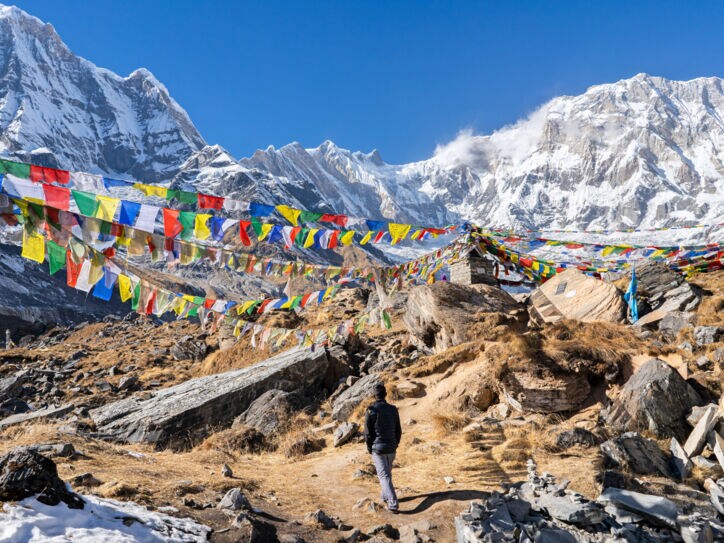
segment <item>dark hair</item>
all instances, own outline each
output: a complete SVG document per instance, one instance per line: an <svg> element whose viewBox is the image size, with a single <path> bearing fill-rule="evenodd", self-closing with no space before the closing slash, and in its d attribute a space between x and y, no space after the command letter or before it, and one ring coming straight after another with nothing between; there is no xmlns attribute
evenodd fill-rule
<svg viewBox="0 0 724 543"><path fill-rule="evenodd" d="M374 386L373 393L374 391L374 397L377 399L385 399L386 395L386 389L384 385L385 384L379 383Z"/></svg>

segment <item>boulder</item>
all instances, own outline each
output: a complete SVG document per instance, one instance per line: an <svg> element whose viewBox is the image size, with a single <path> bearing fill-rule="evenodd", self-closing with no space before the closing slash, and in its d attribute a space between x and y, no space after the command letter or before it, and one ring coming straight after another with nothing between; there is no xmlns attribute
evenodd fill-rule
<svg viewBox="0 0 724 543"><path fill-rule="evenodd" d="M333 436L333 447L339 447L349 442L357 434L359 427L358 423L350 422L344 422L335 429Z"/></svg>
<svg viewBox="0 0 724 543"><path fill-rule="evenodd" d="M539 287L531 297L532 306L540 320L547 322L553 322L565 318L586 322L604 321L609 322L622 322L625 317L626 306L621 293L614 285L586 275L576 269L568 269L551 278Z"/></svg>
<svg viewBox="0 0 724 543"><path fill-rule="evenodd" d="M556 447L561 450L565 450L575 446L592 447L599 443L599 440L595 434L583 428L576 427L572 429L563 431L556 436Z"/></svg>
<svg viewBox="0 0 724 543"><path fill-rule="evenodd" d="M277 389L273 389L264 393L252 402L246 411L234 420L232 427L237 428L247 426L255 429L265 436L269 436L280 431L289 421L291 414L301 407L301 400L298 394Z"/></svg>
<svg viewBox="0 0 724 543"><path fill-rule="evenodd" d="M48 505L56 505L62 501L71 509L84 509L84 502L80 497L69 490L64 482L59 478L55 463L48 458L29 448L17 448L0 457L0 501L18 501L37 494L37 500Z"/></svg>
<svg viewBox="0 0 724 543"><path fill-rule="evenodd" d="M591 389L586 376L578 373L554 373L543 367L533 367L528 370L506 371L500 378L503 399L515 410L525 412L549 413L570 411L579 407L588 397Z"/></svg>
<svg viewBox="0 0 724 543"><path fill-rule="evenodd" d="M664 314L663 318L659 322L658 329L664 339L668 341L674 341L682 329L692 326L696 319L696 314L691 312L671 311Z"/></svg>
<svg viewBox="0 0 724 543"><path fill-rule="evenodd" d="M286 391L303 390L310 393L332 385L329 374L335 374L337 365L347 356L339 347L327 350L292 349L248 367L223 373L196 378L168 388L155 391L142 397L134 396L91 410L90 415L95 424L99 436L119 442L147 442L159 447L185 448L208 436L210 432L230 426L235 418L247 409L256 398L265 392L274 388Z"/></svg>
<svg viewBox="0 0 724 543"><path fill-rule="evenodd" d="M190 336L184 336L169 349L169 354L176 360L200 360L204 358L207 353L208 348L206 342L202 340L195 340Z"/></svg>
<svg viewBox="0 0 724 543"><path fill-rule="evenodd" d="M603 454L605 468L623 469L637 474L648 475L662 475L670 478L675 475L671 469L669 459L655 441L644 438L636 432L628 432L602 443L600 447Z"/></svg>
<svg viewBox="0 0 724 543"><path fill-rule="evenodd" d="M724 327L712 326L697 326L694 330L694 340L698 346L702 346L718 342L724 340Z"/></svg>
<svg viewBox="0 0 724 543"><path fill-rule="evenodd" d="M240 488L232 488L226 493L217 506L219 509L223 509L231 511L246 510L252 510L251 506L248 500L243 493Z"/></svg>
<svg viewBox="0 0 724 543"><path fill-rule="evenodd" d="M682 442L688 434L689 428L685 418L694 405L699 405L704 402L697 392L682 378L678 372L662 360L652 358L643 364L625 384L614 401L602 414L604 418L612 428L621 431L633 431L647 429L660 438L675 437Z"/></svg>
<svg viewBox="0 0 724 543"><path fill-rule="evenodd" d="M339 394L334 401L332 407L332 418L337 421L345 421L350 417L357 406L366 401L372 401L374 392L374 388L377 384L382 383L381 377L377 374L370 374L359 379L351 386Z"/></svg>
<svg viewBox="0 0 724 543"><path fill-rule="evenodd" d="M700 301L700 289L686 281L681 275L674 272L665 263L650 261L646 261L636 267L637 285L637 297L642 315L654 310L660 310L664 312L677 311L691 311L695 309Z"/></svg>
<svg viewBox="0 0 724 543"><path fill-rule="evenodd" d="M481 314L501 313L515 321L513 314L522 307L507 293L496 287L485 285L465 286L444 281L428 285L417 286L410 290L403 319L412 340L418 346L440 352L454 346L476 338L472 328L481 320Z"/></svg>

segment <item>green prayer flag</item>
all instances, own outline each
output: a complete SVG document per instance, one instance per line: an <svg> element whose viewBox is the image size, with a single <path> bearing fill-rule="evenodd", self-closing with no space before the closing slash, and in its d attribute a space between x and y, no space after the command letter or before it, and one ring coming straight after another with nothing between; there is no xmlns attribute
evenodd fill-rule
<svg viewBox="0 0 724 543"><path fill-rule="evenodd" d="M296 236L294 244L298 247L303 247L304 244L307 238L309 232L309 228L303 227Z"/></svg>
<svg viewBox="0 0 724 543"><path fill-rule="evenodd" d="M184 211L180 211L178 220L183 227L183 231L180 233L179 238L185 240L187 240L193 237L196 217L196 213Z"/></svg>
<svg viewBox="0 0 724 543"><path fill-rule="evenodd" d="M0 159L0 174L8 174L13 175L20 178L30 178L30 164L21 163L8 160Z"/></svg>
<svg viewBox="0 0 724 543"><path fill-rule="evenodd" d="M391 329L392 326L391 321L389 314L385 311L382 312L382 317L384 325L386 329Z"/></svg>
<svg viewBox="0 0 724 543"><path fill-rule="evenodd" d="M87 216L94 216L96 207L96 199L94 194L82 191L74 190L70 190L81 214Z"/></svg>
<svg viewBox="0 0 724 543"><path fill-rule="evenodd" d="M139 302L140 298L141 285L139 281L133 291L132 299L132 303L131 306L134 311L138 309Z"/></svg>
<svg viewBox="0 0 724 543"><path fill-rule="evenodd" d="M46 253L48 257L49 267L49 273L52 275L66 266L66 248L61 246L50 240L46 242Z"/></svg>
<svg viewBox="0 0 724 543"><path fill-rule="evenodd" d="M104 221L100 221L100 233L109 235L111 233L112 223L110 222Z"/></svg>
<svg viewBox="0 0 724 543"><path fill-rule="evenodd" d="M179 202L185 204L196 204L198 201L198 197L196 193L179 190L176 197Z"/></svg>
<svg viewBox="0 0 724 543"><path fill-rule="evenodd" d="M169 189L168 189L166 193L166 200L171 202L174 198L178 198L179 190Z"/></svg>
<svg viewBox="0 0 724 543"><path fill-rule="evenodd" d="M294 296L292 299L291 306L290 304L290 309L295 309L301 302L303 298L303 296Z"/></svg>
<svg viewBox="0 0 724 543"><path fill-rule="evenodd" d="M323 214L304 210L302 210L299 219L299 223L317 222L321 218Z"/></svg>
<svg viewBox="0 0 724 543"><path fill-rule="evenodd" d="M251 220L251 224L254 231L257 237L258 238L262 233L261 223L257 217L252 217Z"/></svg>

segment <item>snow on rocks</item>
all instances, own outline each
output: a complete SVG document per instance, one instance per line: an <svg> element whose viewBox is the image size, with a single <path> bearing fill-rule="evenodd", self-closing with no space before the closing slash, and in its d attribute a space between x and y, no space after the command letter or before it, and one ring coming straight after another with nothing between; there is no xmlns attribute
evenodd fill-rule
<svg viewBox="0 0 724 543"><path fill-rule="evenodd" d="M28 498L16 504L5 503L0 518L0 543L97 543L101 541L105 543L194 543L206 541L211 529L190 519L173 517L162 513L151 511L132 502L121 502L89 495L82 497L85 502L85 509L71 509L63 503L55 506L46 505L34 498Z"/></svg>

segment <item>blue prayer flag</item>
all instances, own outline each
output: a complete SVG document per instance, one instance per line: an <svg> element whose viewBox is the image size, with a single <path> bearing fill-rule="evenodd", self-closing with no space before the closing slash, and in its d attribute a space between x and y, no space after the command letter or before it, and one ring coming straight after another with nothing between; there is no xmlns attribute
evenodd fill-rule
<svg viewBox="0 0 724 543"><path fill-rule="evenodd" d="M121 203L119 219L119 223L125 225L133 226L139 213L142 204L123 200Z"/></svg>
<svg viewBox="0 0 724 543"><path fill-rule="evenodd" d="M638 318L638 312L636 296L637 288L637 282L635 270L634 266L632 270L631 280L628 288L624 296L625 301L628 303L630 309L632 321L633 323L637 322Z"/></svg>

